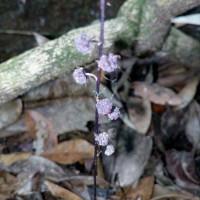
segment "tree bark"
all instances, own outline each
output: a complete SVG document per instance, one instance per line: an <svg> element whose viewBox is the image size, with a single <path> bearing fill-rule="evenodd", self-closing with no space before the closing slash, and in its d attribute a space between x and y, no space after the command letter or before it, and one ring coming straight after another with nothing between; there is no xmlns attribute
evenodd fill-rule
<svg viewBox="0 0 200 200"><path fill-rule="evenodd" d="M84 55L76 50L74 43L74 39L80 34L85 33L94 40L99 40L99 23L71 31L61 37L46 44L30 50L1 64L0 65L0 104L7 102L37 86L64 74L70 74L78 66L83 66L88 63L95 61L98 54L96 46L89 55ZM151 43L151 47L154 40L156 48L163 46L163 36L159 43L155 42L155 37L152 33L153 29L155 36L160 31L164 33L160 35L166 35L169 27L159 30L158 31L157 24L152 24L152 28L147 24L146 28L144 25L149 20L143 19L152 10L144 10L143 5L144 0L127 0L119 11L118 17L112 20L106 21L105 26L105 40L104 53L106 53L112 49L114 42L120 40L125 42L129 45L131 45L140 38L143 36L147 44ZM183 6L183 2L187 2L190 1L190 5L185 8L180 8L181 12L191 8L197 6L197 0L167 0L163 1L169 10L176 1L177 7ZM181 62L184 62L185 58L189 58L193 52L193 50L198 51L197 45L194 45L194 42L190 42L184 50L184 57L181 53ZM183 33L179 31L176 34L170 33L167 42L174 41L178 38L182 38ZM176 51L168 45L164 49L176 57L180 57L179 55L180 51ZM184 42L188 39L191 41L194 39L184 35ZM176 49L184 45L178 41ZM197 61L199 57L196 52L193 59ZM145 7L147 3L151 4L151 0L146 0ZM146 29L146 36L144 33L144 29ZM140 12L143 8L143 13Z"/></svg>

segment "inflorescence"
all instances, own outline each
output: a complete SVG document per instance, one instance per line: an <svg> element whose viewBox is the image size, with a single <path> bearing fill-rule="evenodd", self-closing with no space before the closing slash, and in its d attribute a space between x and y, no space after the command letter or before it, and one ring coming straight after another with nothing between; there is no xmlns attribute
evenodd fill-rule
<svg viewBox="0 0 200 200"><path fill-rule="evenodd" d="M112 103L111 99L106 98L102 99L99 99L97 94L96 101L96 108L99 116L100 115L107 115L110 120L117 120L120 116L120 110L118 107L114 107ZM109 55L102 55L98 61L97 59L98 69L103 71L107 73L110 73L114 71L119 67L118 64L118 60L120 57L119 55L115 55L111 53L107 54ZM81 35L75 39L75 45L77 50L82 53L85 54L91 53L92 49L92 43L94 43L94 41L90 39L87 35L83 34ZM109 156L113 154L114 153L114 149L113 145L109 144L109 137L107 133L103 132L104 133L95 134L95 141L99 144L97 145L106 147L105 154L105 155ZM76 83L83 85L87 83L89 75L93 77L97 80L96 76L94 74L86 73L84 69L84 68L81 67L74 70L73 74L74 80L75 78Z"/></svg>

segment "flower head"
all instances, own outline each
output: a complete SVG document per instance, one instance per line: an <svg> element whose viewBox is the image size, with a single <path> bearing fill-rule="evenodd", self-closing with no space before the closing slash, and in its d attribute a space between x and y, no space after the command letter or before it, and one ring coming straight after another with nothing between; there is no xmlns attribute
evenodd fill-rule
<svg viewBox="0 0 200 200"><path fill-rule="evenodd" d="M113 154L114 153L114 149L113 145L107 145L105 152L105 155L109 156Z"/></svg>
<svg viewBox="0 0 200 200"><path fill-rule="evenodd" d="M108 143L108 138L109 138L107 133L105 132L101 133L100 134L95 136L95 140L97 141L100 146L106 146Z"/></svg>
<svg viewBox="0 0 200 200"><path fill-rule="evenodd" d="M110 72L108 73L112 72L118 68L118 60L119 56L117 55L113 55L111 52L108 56L106 55L102 55L99 61L97 61L98 63L98 67L102 69L103 71L108 72Z"/></svg>
<svg viewBox="0 0 200 200"><path fill-rule="evenodd" d="M78 68L74 70L73 75L74 78L77 83L82 85L85 84L86 84L87 80L87 76L86 76L83 68Z"/></svg>
<svg viewBox="0 0 200 200"><path fill-rule="evenodd" d="M80 52L84 54L90 53L92 51L92 47L91 45L92 41L87 35L83 34L80 34L82 35L78 35L80 36L76 38L75 41L76 49Z"/></svg>
<svg viewBox="0 0 200 200"><path fill-rule="evenodd" d="M99 100L97 101L96 106L98 113L98 114L102 115L106 115L110 113L112 109L112 101L110 99L106 98L105 99Z"/></svg>
<svg viewBox="0 0 200 200"><path fill-rule="evenodd" d="M120 116L120 111L118 107L117 107L113 110L114 111L109 114L108 113L108 117L112 120L115 120L119 118Z"/></svg>

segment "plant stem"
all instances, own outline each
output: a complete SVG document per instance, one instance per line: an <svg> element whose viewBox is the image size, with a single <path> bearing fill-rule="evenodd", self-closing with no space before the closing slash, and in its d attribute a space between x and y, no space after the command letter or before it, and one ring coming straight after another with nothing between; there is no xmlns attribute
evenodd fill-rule
<svg viewBox="0 0 200 200"><path fill-rule="evenodd" d="M100 11L101 15L100 20L100 42L98 56L99 60L103 53L104 39L104 30L105 12L105 0L100 0ZM97 196L96 192L97 188L96 182L97 170L97 161L98 145L96 140L95 139L95 135L94 136L94 143L95 147L94 156L94 170L93 174L94 178L94 200L96 200L96 196ZM96 108L95 115L95 130L94 134L99 135L99 115L97 110ZM98 69L97 79L96 84L96 94L98 98L100 86L101 73L101 69Z"/></svg>

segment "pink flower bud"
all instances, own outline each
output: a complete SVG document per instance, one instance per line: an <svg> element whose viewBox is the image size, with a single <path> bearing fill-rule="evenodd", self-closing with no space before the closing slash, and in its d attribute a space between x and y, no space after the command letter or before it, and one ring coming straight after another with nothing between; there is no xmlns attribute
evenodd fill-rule
<svg viewBox="0 0 200 200"><path fill-rule="evenodd" d="M119 56L117 55L113 55L111 52L108 56L106 55L102 55L99 61L97 61L98 63L98 67L102 69L103 71L108 72L110 72L108 73L112 72L118 68L118 60Z"/></svg>
<svg viewBox="0 0 200 200"><path fill-rule="evenodd" d="M75 39L75 41L76 49L80 52L84 54L90 53L92 50L92 45L91 47L92 41L87 35L83 34L80 35L80 36Z"/></svg>
<svg viewBox="0 0 200 200"><path fill-rule="evenodd" d="M114 149L113 145L107 145L105 152L105 155L109 156L113 154L114 153Z"/></svg>
<svg viewBox="0 0 200 200"><path fill-rule="evenodd" d="M120 116L120 111L118 107L116 107L113 112L112 111L109 115L108 113L108 117L112 120L115 120L119 118Z"/></svg>
<svg viewBox="0 0 200 200"><path fill-rule="evenodd" d="M78 68L74 70L73 75L74 78L77 83L83 85L84 83L85 85L87 81L87 77L86 76L83 68Z"/></svg>
<svg viewBox="0 0 200 200"><path fill-rule="evenodd" d="M102 115L106 115L110 113L112 109L112 101L110 99L106 98L98 101L97 100L96 106L98 113L98 114Z"/></svg>
<svg viewBox="0 0 200 200"><path fill-rule="evenodd" d="M100 134L95 136L95 140L97 141L100 146L106 146L108 143L108 134L105 132L101 133Z"/></svg>

